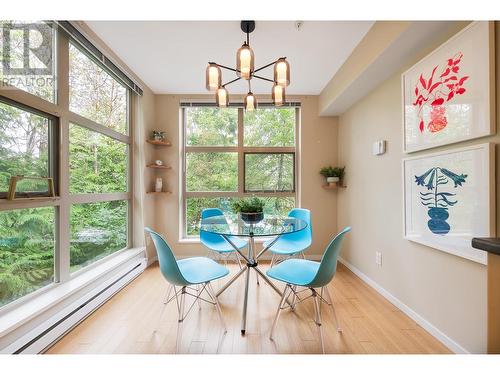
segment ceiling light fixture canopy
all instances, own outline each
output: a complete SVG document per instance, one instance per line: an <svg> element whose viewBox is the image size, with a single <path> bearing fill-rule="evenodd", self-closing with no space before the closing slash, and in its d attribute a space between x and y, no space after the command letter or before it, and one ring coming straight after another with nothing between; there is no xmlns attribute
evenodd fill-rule
<svg viewBox="0 0 500 375"><path fill-rule="evenodd" d="M230 84L243 79L247 80L249 88L248 93L244 99L245 109L251 111L257 109L257 101L255 96L251 91L251 80L255 78L273 83L271 94L275 106L282 106L285 102L285 89L290 83L290 67L286 57L282 57L257 69L254 69L254 55L253 51L250 47L249 34L255 30L255 21L241 21L240 28L246 35L246 40L238 50L236 56L236 69L221 65L213 62L209 62L206 71L206 89L216 93L216 102L218 107L227 107L229 104L229 94L225 87ZM222 77L221 68L235 72L238 77L223 84L222 83ZM266 78L255 74L255 73L274 65L274 79Z"/></svg>

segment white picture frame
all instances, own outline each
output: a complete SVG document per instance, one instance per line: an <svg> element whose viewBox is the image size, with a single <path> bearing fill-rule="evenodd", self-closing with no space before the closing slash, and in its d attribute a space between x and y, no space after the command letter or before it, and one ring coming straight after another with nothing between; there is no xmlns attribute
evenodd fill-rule
<svg viewBox="0 0 500 375"><path fill-rule="evenodd" d="M409 153L495 134L495 71L494 48L494 23L487 21L473 22L402 74L403 151Z"/></svg>
<svg viewBox="0 0 500 375"><path fill-rule="evenodd" d="M404 238L433 248L483 264L487 264L487 255L484 251L472 248L470 240L474 237L491 237L496 235L495 216L495 197L494 180L495 146L491 143L481 144L402 159L403 190Z"/></svg>

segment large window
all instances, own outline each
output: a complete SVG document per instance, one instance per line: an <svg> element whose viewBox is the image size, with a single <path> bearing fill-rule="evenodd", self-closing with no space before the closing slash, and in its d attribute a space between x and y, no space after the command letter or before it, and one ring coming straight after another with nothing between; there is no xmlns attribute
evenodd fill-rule
<svg viewBox="0 0 500 375"><path fill-rule="evenodd" d="M201 210L208 207L219 207L225 212L231 212L231 202L237 198L254 195L265 199L265 213L284 215L296 205L296 185L297 155L296 151L298 107L263 107L253 112L246 112L240 107L219 108L203 106L187 106L182 108L183 113L184 147L183 168L184 172L183 187L183 232L186 237L198 236Z"/></svg>
<svg viewBox="0 0 500 375"><path fill-rule="evenodd" d="M0 23L0 55L8 60L8 64L0 64L0 308L33 292L56 283L68 281L79 271L116 252L129 247L131 219L130 166L129 154L132 141L129 134L130 100L131 90L118 75L59 28L44 22L4 22ZM30 179L21 180L17 189L19 198L37 198L6 200L10 177L17 175L28 177L50 177L54 178L56 198L48 196L47 182Z"/></svg>

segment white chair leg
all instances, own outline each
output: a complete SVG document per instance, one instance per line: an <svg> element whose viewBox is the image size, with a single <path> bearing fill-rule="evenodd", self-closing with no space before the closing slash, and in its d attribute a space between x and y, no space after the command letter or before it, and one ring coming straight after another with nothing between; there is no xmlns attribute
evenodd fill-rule
<svg viewBox="0 0 500 375"><path fill-rule="evenodd" d="M283 292L282 297L278 306L278 308L272 326L270 333L270 340L274 340L273 338L275 329L283 307L285 303L287 294L287 289L292 287L288 284L287 283Z"/></svg>
<svg viewBox="0 0 500 375"><path fill-rule="evenodd" d="M312 288L314 302L315 316L315 322L318 328L320 339L322 353L325 354L322 327L320 311L320 306L319 308L320 301L316 291Z"/></svg>
<svg viewBox="0 0 500 375"><path fill-rule="evenodd" d="M210 283L206 283L207 287L206 289L211 298L214 302L218 313L219 318L224 329L224 333L227 333L227 327L225 321L223 317L221 308L218 300L214 292Z"/></svg>
<svg viewBox="0 0 500 375"><path fill-rule="evenodd" d="M331 307L334 319L337 325L337 331L341 333L342 331L342 330L339 319L338 319L335 308L333 303L333 299L332 299L327 286L324 287L324 288L326 292L326 296L327 296Z"/></svg>
<svg viewBox="0 0 500 375"><path fill-rule="evenodd" d="M183 286L181 291L180 302L179 310L178 327L176 341L176 354L179 353L181 345L182 337L182 331L184 318L185 300L186 288L187 287Z"/></svg>

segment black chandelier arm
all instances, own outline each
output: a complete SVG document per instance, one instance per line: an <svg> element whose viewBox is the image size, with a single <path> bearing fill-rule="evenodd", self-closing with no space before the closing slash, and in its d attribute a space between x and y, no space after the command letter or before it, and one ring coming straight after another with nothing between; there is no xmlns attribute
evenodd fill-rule
<svg viewBox="0 0 500 375"><path fill-rule="evenodd" d="M226 87L224 86L229 85L241 79L241 77L239 77L237 78L232 80L222 85L222 87Z"/></svg>
<svg viewBox="0 0 500 375"><path fill-rule="evenodd" d="M255 73L268 67L278 62L278 60L282 59L286 59L286 57L282 57L278 59L276 59L276 60L253 71L253 73Z"/></svg>
<svg viewBox="0 0 500 375"><path fill-rule="evenodd" d="M260 76L253 74L252 73L252 78L255 78L263 80L270 82L275 83L274 80L270 79Z"/></svg>
<svg viewBox="0 0 500 375"><path fill-rule="evenodd" d="M221 68L225 69L239 73L240 73L240 71L236 69L225 66L214 62L209 62L209 64L213 64Z"/></svg>

